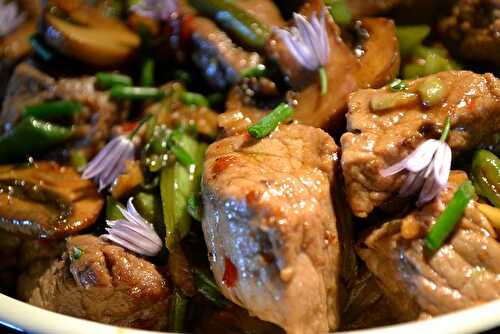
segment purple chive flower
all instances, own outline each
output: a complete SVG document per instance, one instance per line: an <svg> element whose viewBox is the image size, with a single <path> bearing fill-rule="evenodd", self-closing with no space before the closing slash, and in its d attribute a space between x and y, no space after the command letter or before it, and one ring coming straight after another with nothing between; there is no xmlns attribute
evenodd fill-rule
<svg viewBox="0 0 500 334"><path fill-rule="evenodd" d="M325 12L323 11L319 17L314 12L309 21L302 15L296 13L292 14L296 25L289 30L278 28L275 29L276 34L281 38L295 59L305 68L311 71L319 70L321 83L322 95L326 94L327 88L326 86L327 82L324 67L328 61L330 50L327 31L325 23Z"/></svg>
<svg viewBox="0 0 500 334"><path fill-rule="evenodd" d="M134 159L135 153L135 147L132 141L126 136L122 135L114 138L89 162L84 171L82 177L85 179L91 179L96 178L99 182L99 191L100 191L112 184L115 180L125 169L125 161Z"/></svg>
<svg viewBox="0 0 500 334"><path fill-rule="evenodd" d="M8 2L4 1L6 0L0 0L0 38L10 33L22 23L23 23L26 18L26 13L20 13L16 1Z"/></svg>
<svg viewBox="0 0 500 334"><path fill-rule="evenodd" d="M131 10L140 15L143 16L158 20L162 20L165 21L171 18L172 15L176 12L177 8L176 0L141 0L140 2L132 6Z"/></svg>
<svg viewBox="0 0 500 334"><path fill-rule="evenodd" d="M132 198L129 198L127 205L127 210L118 205L118 207L124 218L122 219L111 221L107 220L108 228L105 230L109 233L101 236L103 238L109 240L129 250L141 255L148 256L154 256L158 254L162 248L163 244L162 241L156 232L152 224L146 221L136 210L132 202Z"/></svg>

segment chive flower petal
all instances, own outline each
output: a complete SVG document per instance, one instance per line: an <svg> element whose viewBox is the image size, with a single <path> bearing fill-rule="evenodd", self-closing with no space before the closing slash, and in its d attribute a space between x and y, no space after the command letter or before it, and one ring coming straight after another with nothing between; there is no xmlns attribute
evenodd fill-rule
<svg viewBox="0 0 500 334"><path fill-rule="evenodd" d="M123 219L115 220L107 220L107 226L106 230L108 234L102 235L102 238L109 240L118 244L127 249L144 256L155 256L161 251L163 244L161 239L154 229L153 225L147 221L136 211L131 198L129 198L126 210L118 205L118 208L123 215Z"/></svg>
<svg viewBox="0 0 500 334"><path fill-rule="evenodd" d="M139 15L151 18L153 19L165 21L171 18L177 10L177 4L175 0L141 0L140 2L132 6L131 10Z"/></svg>
<svg viewBox="0 0 500 334"><path fill-rule="evenodd" d="M10 1L0 0L0 37L4 37L13 31L21 24L25 21L26 17L26 13L20 13L19 8L16 1Z"/></svg>
<svg viewBox="0 0 500 334"><path fill-rule="evenodd" d="M118 136L109 142L89 163L86 167L82 175L83 179L96 179L99 183L99 191L101 191L113 183L120 174L122 174L125 169L125 162L128 160L133 160L135 155L135 147L132 141L125 136Z"/></svg>

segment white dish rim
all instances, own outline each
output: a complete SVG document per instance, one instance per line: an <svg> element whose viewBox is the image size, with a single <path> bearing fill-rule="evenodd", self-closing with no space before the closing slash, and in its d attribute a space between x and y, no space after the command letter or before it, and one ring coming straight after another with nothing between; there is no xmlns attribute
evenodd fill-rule
<svg viewBox="0 0 500 334"><path fill-rule="evenodd" d="M0 293L0 322L11 327L23 330L31 334L86 334L90 333L97 334L161 334L156 332L117 327L72 317L45 310L28 304L4 295ZM397 325L381 327L370 329L345 332L338 332L338 334L424 334L434 333L445 334L473 334L500 326L500 300L471 308L423 321L415 321Z"/></svg>

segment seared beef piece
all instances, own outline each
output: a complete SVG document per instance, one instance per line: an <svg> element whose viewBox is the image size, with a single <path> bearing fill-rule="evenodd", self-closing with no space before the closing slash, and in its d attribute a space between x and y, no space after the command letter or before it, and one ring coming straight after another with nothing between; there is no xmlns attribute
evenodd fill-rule
<svg viewBox="0 0 500 334"><path fill-rule="evenodd" d="M61 260L56 261L40 278L30 296L27 302L42 308L77 317L119 326L158 330L165 329L167 318L169 289L165 280L151 263L128 252L118 246L109 244L101 239L90 235L81 235L67 239L66 251Z"/></svg>
<svg viewBox="0 0 500 334"><path fill-rule="evenodd" d="M357 91L350 96L347 128L350 132L345 133L341 138L342 154L342 168L346 183L347 196L354 214L360 217L365 217L375 208L397 194L406 176L402 173L388 177L381 177L380 171L404 158L426 139L439 137L447 116L451 115L451 130L448 141L455 155L471 149L480 143L487 140L500 130L500 80L489 74L481 75L466 71L450 71L433 75L440 78L447 92L442 102L434 107L426 108L419 104L372 112L370 105L371 98L392 94L387 87L379 90L369 89ZM416 92L417 87L425 78L409 82L409 92Z"/></svg>
<svg viewBox="0 0 500 334"><path fill-rule="evenodd" d="M459 0L452 10L451 15L440 22L438 28L444 41L450 49L456 51L463 59L477 61L489 62L500 68L500 1L496 0Z"/></svg>
<svg viewBox="0 0 500 334"><path fill-rule="evenodd" d="M22 112L26 106L52 100L62 99L79 101L84 108L77 116L75 133L78 140L76 146L97 148L103 142L107 140L111 130L111 125L117 122L126 112L126 108L121 108L115 103L109 100L109 92L95 90L95 77L69 78L64 78L57 80L38 70L25 62L16 67L15 71L8 85L7 91L0 115L0 133L11 129L19 119Z"/></svg>
<svg viewBox="0 0 500 334"><path fill-rule="evenodd" d="M460 184L467 180L466 173L457 171L450 174L448 187L433 201L422 208L414 211L402 219L388 222L368 236L357 251L377 278L380 286L399 312L400 320L409 320L421 317L438 315L477 305L500 298L500 245L495 231L487 219L477 208L477 202L471 201L450 239L433 255L425 248L425 236L452 197Z"/></svg>
<svg viewBox="0 0 500 334"><path fill-rule="evenodd" d="M320 129L295 124L284 125L263 140L256 140L245 134L237 135L217 141L209 147L206 156L202 186L204 209L203 228L209 252L209 258L214 276L225 296L261 319L277 324L290 333L325 333L336 328L339 322L337 300L340 265L340 249L330 191L337 162L337 147L332 138Z"/></svg>
<svg viewBox="0 0 500 334"><path fill-rule="evenodd" d="M234 44L227 34L218 28L216 24L209 19L201 17L196 17L191 20L190 24L193 30L192 39L194 49L192 56L194 62L201 71L203 75L210 85L215 89L223 89L236 83L240 77L239 73L242 69L253 67L262 62L261 56L254 52L249 52Z"/></svg>

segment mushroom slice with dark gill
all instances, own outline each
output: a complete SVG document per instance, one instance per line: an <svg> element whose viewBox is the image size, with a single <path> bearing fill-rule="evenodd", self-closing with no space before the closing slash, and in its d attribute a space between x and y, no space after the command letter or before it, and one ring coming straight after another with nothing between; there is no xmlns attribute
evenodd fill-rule
<svg viewBox="0 0 500 334"><path fill-rule="evenodd" d="M367 18L356 23L357 30L362 31L366 37L357 48L360 52L353 51L342 39L340 29L328 14L326 20L330 50L329 60L325 66L326 75L329 89L326 95L321 94L320 84L316 73L311 73L303 69L301 65L294 59L282 41L273 34L268 42L267 53L280 64L281 69L287 77L294 90L299 91L289 97L295 104L295 119L301 123L326 129L340 130L344 122L344 115L347 108L348 95L360 88L379 88L394 78L398 72L400 60L399 49L394 24L391 20L383 18ZM306 18L325 9L321 1L311 1L302 8L301 12Z"/></svg>
<svg viewBox="0 0 500 334"><path fill-rule="evenodd" d="M63 54L94 66L101 67L114 67L131 59L139 48L140 42L139 36L127 28L125 24L114 18L105 16L96 8L82 4L78 1L71 1L67 3L59 0L53 0L44 14L43 34L47 43Z"/></svg>
<svg viewBox="0 0 500 334"><path fill-rule="evenodd" d="M77 232L92 225L97 218L103 205L103 201L99 196L95 185L90 181L81 179L78 173L72 167L64 167L52 162L38 162L31 165L10 165L0 166L0 228L22 235L41 238L60 238Z"/></svg>

